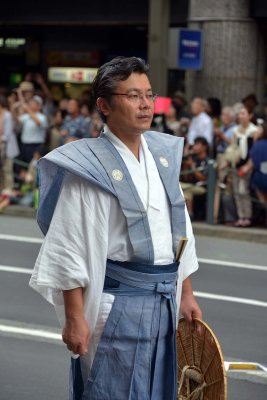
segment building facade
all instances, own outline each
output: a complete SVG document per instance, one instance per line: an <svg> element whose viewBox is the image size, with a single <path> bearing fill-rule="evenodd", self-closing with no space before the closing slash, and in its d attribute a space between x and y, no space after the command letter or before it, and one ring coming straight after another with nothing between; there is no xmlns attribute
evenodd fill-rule
<svg viewBox="0 0 267 400"><path fill-rule="evenodd" d="M151 62L152 66L152 84L161 95L170 95L176 90L184 90L189 100L196 95L207 97L219 97L225 103L233 104L247 94L255 93L261 103L266 93L267 59L266 55L267 31L267 6L265 0L222 0L218 2L214 0L136 0L132 2L105 0L101 2L78 0L69 4L61 0L55 2L48 0L44 3L39 0L23 2L15 0L11 3L2 5L0 25L0 61L1 65L0 86L16 86L27 72L40 72L48 79L51 67L95 68L117 55L137 55ZM199 71L169 68L167 51L168 27L198 29L203 31L203 67ZM77 85L86 85L78 71L73 75ZM76 83L66 81L62 87L62 83L58 82L58 88L65 89ZM56 82L49 82L52 87L56 86Z"/></svg>

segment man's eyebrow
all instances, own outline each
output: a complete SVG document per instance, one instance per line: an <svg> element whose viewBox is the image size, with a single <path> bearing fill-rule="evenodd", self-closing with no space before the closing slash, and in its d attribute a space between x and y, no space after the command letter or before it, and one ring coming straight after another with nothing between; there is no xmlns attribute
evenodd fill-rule
<svg viewBox="0 0 267 400"><path fill-rule="evenodd" d="M140 93L141 91L142 93L142 90L135 88L131 88L126 91L128 93L132 91L135 91ZM149 88L144 91L148 92L151 91L152 93L152 88Z"/></svg>

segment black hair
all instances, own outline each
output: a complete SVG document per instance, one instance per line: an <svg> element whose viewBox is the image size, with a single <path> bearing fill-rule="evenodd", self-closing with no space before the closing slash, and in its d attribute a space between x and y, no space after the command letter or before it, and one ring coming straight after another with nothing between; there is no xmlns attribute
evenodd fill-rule
<svg viewBox="0 0 267 400"><path fill-rule="evenodd" d="M199 137L195 138L194 143L195 144L199 143L206 147L207 151L209 149L209 145L207 140L206 139L206 138L198 136Z"/></svg>
<svg viewBox="0 0 267 400"><path fill-rule="evenodd" d="M208 104L209 103L211 110L210 115L211 117L215 117L219 118L220 117L222 108L220 99L213 97L211 97L207 99Z"/></svg>
<svg viewBox="0 0 267 400"><path fill-rule="evenodd" d="M0 94L0 105L2 108L6 108L7 106L7 101L6 97Z"/></svg>
<svg viewBox="0 0 267 400"><path fill-rule="evenodd" d="M242 99L242 103L244 104L248 101L251 101L255 103L255 105L258 105L258 101L256 95L254 93L250 93L252 94L249 94Z"/></svg>
<svg viewBox="0 0 267 400"><path fill-rule="evenodd" d="M262 125L263 133L261 138L267 140L267 122L264 122Z"/></svg>
<svg viewBox="0 0 267 400"><path fill-rule="evenodd" d="M40 154L41 157L44 157L49 151L49 149L43 144L42 144L36 148L34 152L36 153L36 152Z"/></svg>
<svg viewBox="0 0 267 400"><path fill-rule="evenodd" d="M93 82L92 87L92 98L94 105L99 97L105 98L108 101L110 101L112 94L116 88L118 82L121 81L127 80L129 76L133 73L145 74L148 75L149 68L143 59L135 57L125 57L119 56L106 63L99 68L96 76ZM106 117L98 110L104 122L106 121Z"/></svg>

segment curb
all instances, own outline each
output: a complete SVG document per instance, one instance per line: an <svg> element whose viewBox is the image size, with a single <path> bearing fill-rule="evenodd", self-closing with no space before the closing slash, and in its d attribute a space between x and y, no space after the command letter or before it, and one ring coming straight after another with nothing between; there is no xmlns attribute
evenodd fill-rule
<svg viewBox="0 0 267 400"><path fill-rule="evenodd" d="M222 225L210 225L206 223L202 222L193 222L193 230L195 235L204 236L211 236L217 238L221 238L233 240L245 241L257 243L267 244L267 228L242 228L230 227ZM29 218L36 218L36 210L30 207L25 207L13 205L6 208L2 215L9 216L13 216Z"/></svg>
<svg viewBox="0 0 267 400"><path fill-rule="evenodd" d="M212 237L228 239L241 241L245 241L258 243L267 244L267 228L243 228L229 227L222 225L211 225L204 223L199 223L195 222L191 225L193 225L193 230L195 235L206 236L212 236Z"/></svg>
<svg viewBox="0 0 267 400"><path fill-rule="evenodd" d="M8 216L13 216L31 218L35 218L36 216L36 211L34 208L30 207L25 207L13 205L12 206L8 206L2 213L1 215Z"/></svg>
<svg viewBox="0 0 267 400"><path fill-rule="evenodd" d="M265 372L257 371L253 372L249 371L245 372L237 371L228 371L227 374L227 378L230 379L235 379L264 385L267 385L267 373Z"/></svg>
<svg viewBox="0 0 267 400"><path fill-rule="evenodd" d="M262 364L254 362L237 361L231 360L233 361L224 361L224 364L226 372L227 378L237 379L267 385L267 368Z"/></svg>

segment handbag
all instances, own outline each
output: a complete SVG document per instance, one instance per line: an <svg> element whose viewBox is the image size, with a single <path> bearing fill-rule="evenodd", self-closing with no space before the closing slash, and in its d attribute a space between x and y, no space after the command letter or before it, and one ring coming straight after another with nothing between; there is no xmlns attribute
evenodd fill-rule
<svg viewBox="0 0 267 400"><path fill-rule="evenodd" d="M224 155L224 159L231 164L231 167L235 167L240 160L241 158L241 152L239 147L237 143L231 143L226 149Z"/></svg>

